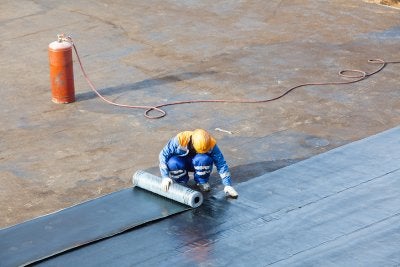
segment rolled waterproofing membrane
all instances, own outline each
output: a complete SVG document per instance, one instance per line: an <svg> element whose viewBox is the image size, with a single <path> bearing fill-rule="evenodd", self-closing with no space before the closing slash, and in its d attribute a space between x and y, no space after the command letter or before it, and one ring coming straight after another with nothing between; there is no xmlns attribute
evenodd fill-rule
<svg viewBox="0 0 400 267"><path fill-rule="evenodd" d="M128 188L81 203L71 207L12 226L0 230L0 267L24 266L42 261L56 255L114 236L150 222L158 220L188 210L201 204L204 199L200 193L176 184L172 185L168 195L162 191L158 194L156 188L161 188L161 178L156 179L148 173L138 172L134 177L142 187L150 189L152 182L156 183L151 190L157 193L138 187Z"/></svg>
<svg viewBox="0 0 400 267"><path fill-rule="evenodd" d="M167 192L163 190L161 186L162 178L151 174L141 170L139 170L133 175L132 179L133 187L137 186L141 188L159 195L163 196L167 198L189 206L195 208L199 207L203 201L203 195L199 192L186 187L177 183L172 183L169 188Z"/></svg>

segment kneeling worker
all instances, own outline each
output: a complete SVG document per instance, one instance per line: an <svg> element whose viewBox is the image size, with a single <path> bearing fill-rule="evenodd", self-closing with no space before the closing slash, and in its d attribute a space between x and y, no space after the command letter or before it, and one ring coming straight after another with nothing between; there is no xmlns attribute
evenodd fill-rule
<svg viewBox="0 0 400 267"><path fill-rule="evenodd" d="M228 166L221 152L216 143L216 140L206 131L202 129L197 129L193 131L184 131L179 133L167 143L159 154L160 168L162 179L162 187L164 191L168 191L170 185L174 182L185 184L188 182L189 178L188 172L194 172L194 180L201 191L210 191L210 185L208 182L214 163L224 186L224 192L231 197L236 198L238 194L231 184L231 178Z"/></svg>

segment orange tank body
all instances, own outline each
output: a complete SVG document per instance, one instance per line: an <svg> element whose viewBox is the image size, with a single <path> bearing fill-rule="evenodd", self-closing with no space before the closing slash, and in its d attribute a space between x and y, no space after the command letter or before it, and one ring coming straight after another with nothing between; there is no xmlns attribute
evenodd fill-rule
<svg viewBox="0 0 400 267"><path fill-rule="evenodd" d="M75 93L73 71L72 48L72 44L68 42L62 41L56 41L49 44L48 52L49 54L50 76L51 87L52 97L52 101L56 103L70 103L75 101Z"/></svg>

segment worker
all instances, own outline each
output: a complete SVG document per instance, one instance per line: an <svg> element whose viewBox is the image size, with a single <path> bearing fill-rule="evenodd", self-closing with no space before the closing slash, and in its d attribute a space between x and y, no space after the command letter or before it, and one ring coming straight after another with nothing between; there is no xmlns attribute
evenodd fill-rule
<svg viewBox="0 0 400 267"><path fill-rule="evenodd" d="M193 172L194 180L200 190L205 192L210 191L209 179L214 163L221 178L225 194L233 198L237 198L238 194L232 186L231 177L228 166L221 152L216 143L216 140L206 131L202 129L197 129L193 131L184 131L179 133L168 142L159 154L160 170L162 178L162 182L161 186L164 191L168 191L171 184L175 182L182 184L187 184L189 177L188 172Z"/></svg>

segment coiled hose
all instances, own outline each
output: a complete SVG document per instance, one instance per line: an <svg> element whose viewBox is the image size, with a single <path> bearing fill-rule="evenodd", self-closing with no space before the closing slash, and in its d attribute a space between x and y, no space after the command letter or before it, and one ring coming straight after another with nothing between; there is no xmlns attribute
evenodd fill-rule
<svg viewBox="0 0 400 267"><path fill-rule="evenodd" d="M78 51L71 37L67 37L64 37L64 40L70 42L73 46L76 55L82 72L87 82L92 90L104 101L109 104L116 106L135 109L145 109L144 116L149 119L158 119L164 117L167 113L161 108L168 106L198 103L249 103L247 104L256 103L264 103L277 100L285 96L291 92L299 88L309 86L341 85L356 83L376 74L385 68L389 64L398 64L400 61L385 61L381 59L369 59L368 63L379 65L375 71L368 73L362 70L352 69L341 70L338 74L343 78L354 79L350 81L304 83L291 87L281 94L275 97L260 100L242 99L235 99L193 100L179 101L166 103L154 106L135 105L119 104L107 99L99 93L91 81L86 72L81 61ZM151 116L149 112L154 111L160 113L157 115Z"/></svg>

